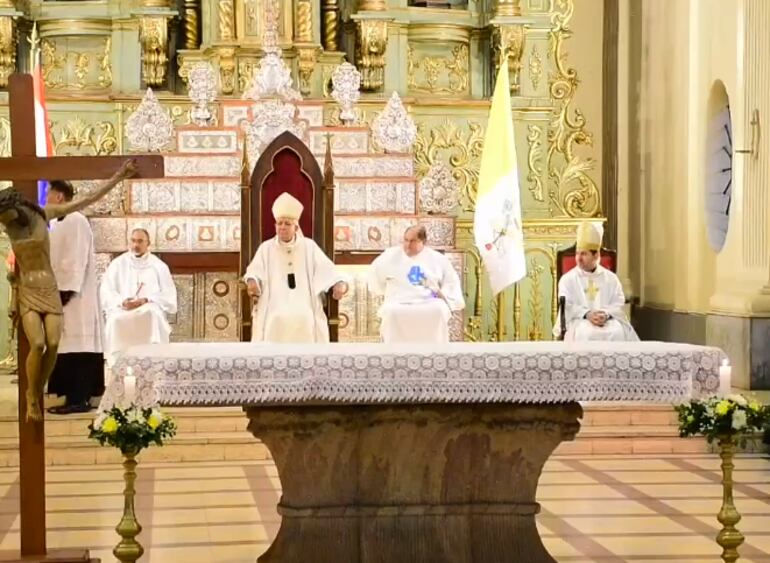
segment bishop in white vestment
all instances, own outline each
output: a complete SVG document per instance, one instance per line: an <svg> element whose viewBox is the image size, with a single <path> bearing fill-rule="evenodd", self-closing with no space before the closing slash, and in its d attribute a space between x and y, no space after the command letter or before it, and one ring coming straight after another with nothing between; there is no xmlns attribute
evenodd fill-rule
<svg viewBox="0 0 770 563"><path fill-rule="evenodd" d="M50 223L50 249L51 263L63 304L62 332L55 366L48 383L48 393L66 397L65 404L47 409L54 414L66 414L90 411L89 400L104 393L104 361L102 343L102 325L95 262L93 235L88 219L81 212L74 212ZM60 204L74 199L74 189L69 182L51 181L47 201Z"/></svg>
<svg viewBox="0 0 770 563"><path fill-rule="evenodd" d="M585 221L578 226L576 253L576 266L560 278L558 288L558 295L565 298L565 310L566 328L565 341L573 340L578 341L598 340L613 341L635 341L639 339L629 322L624 309L625 299L621 283L616 274L601 266L599 262L599 255L603 234L602 223L595 221ZM553 332L557 335L560 328L558 322Z"/></svg>
<svg viewBox="0 0 770 563"><path fill-rule="evenodd" d="M427 234L423 225L406 229L403 245L387 249L373 261L368 287L375 294L384 295L384 301L379 311L381 322L380 332L384 343L445 343L449 341L449 331L448 324L453 312L462 310L465 305L459 276L446 256L439 252L426 246Z"/></svg>
<svg viewBox="0 0 770 563"><path fill-rule="evenodd" d="M252 314L251 342L329 342L328 321L323 309L323 297L332 288L333 299L340 299L348 290L347 284L337 271L333 263L313 240L304 237L297 223L303 210L301 202L286 192L275 200L272 210L276 223L276 236L261 243L244 275L248 292L256 301Z"/></svg>
<svg viewBox="0 0 770 563"><path fill-rule="evenodd" d="M168 343L171 331L167 316L177 313L177 294L175 285L168 266L161 260L149 252L149 234L143 229L135 229L131 235L131 250L119 256L109 264L102 280L100 292L102 304L106 315L105 348L110 363L114 362L120 352L134 345L162 343Z"/></svg>

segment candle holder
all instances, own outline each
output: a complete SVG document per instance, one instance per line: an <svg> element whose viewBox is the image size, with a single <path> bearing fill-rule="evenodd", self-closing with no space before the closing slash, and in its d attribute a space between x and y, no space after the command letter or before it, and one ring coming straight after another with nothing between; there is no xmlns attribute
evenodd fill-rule
<svg viewBox="0 0 770 563"><path fill-rule="evenodd" d="M678 414L680 437L704 435L710 444L716 440L719 446L721 460L723 497L722 505L717 517L723 527L715 540L723 548L722 559L727 563L735 562L739 557L737 548L743 543L744 537L735 526L742 519L734 504L733 495L733 481L734 457L737 445L744 446L748 436L760 431L770 420L770 406L764 405L738 394L731 394L724 397L711 397L704 399L693 400L686 404L675 406Z"/></svg>
<svg viewBox="0 0 770 563"><path fill-rule="evenodd" d="M143 530L136 517L134 507L136 471L137 462L136 460L137 450L129 449L122 452L124 459L123 463L125 488L124 493L124 508L123 515L116 529L122 539L113 550L115 557L122 563L134 563L144 554L144 548L135 538Z"/></svg>
<svg viewBox="0 0 770 563"><path fill-rule="evenodd" d="M145 448L153 444L162 446L164 441L176 435L176 426L173 420L156 409L143 409L131 403L127 408L114 407L107 411L101 412L93 423L89 425L89 438L96 440L101 444L119 448L124 458L124 508L122 517L116 529L122 539L113 550L115 557L122 563L134 563L142 556L144 549L136 539L142 529L136 516L134 506L136 471L137 463L136 456Z"/></svg>
<svg viewBox="0 0 770 563"><path fill-rule="evenodd" d="M737 549L745 540L744 536L735 526L741 520L741 516L734 504L733 495L733 481L732 477L734 466L733 462L736 446L733 434L728 434L720 437L718 442L720 450L723 492L723 500L721 508L717 516L718 520L723 526L716 538L717 543L723 548L722 559L727 563L732 563L738 560L739 554Z"/></svg>

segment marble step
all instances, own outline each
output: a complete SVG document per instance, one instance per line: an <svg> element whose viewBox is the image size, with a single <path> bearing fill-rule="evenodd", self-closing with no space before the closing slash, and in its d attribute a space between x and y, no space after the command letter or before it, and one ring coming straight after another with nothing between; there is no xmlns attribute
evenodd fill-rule
<svg viewBox="0 0 770 563"><path fill-rule="evenodd" d="M648 406L608 404L586 404L579 434L575 441L561 443L556 454L577 456L628 454L649 455L679 453L706 453L715 451L703 438L679 438L674 409L667 406ZM162 448L151 447L140 455L147 461L160 462L245 460L259 460L271 458L268 449L246 430L247 420L241 408L170 408L164 410L174 417L179 429L178 435ZM87 426L94 417L93 413L62 416L48 415L46 422L46 461L48 465L100 464L115 463L120 460L119 454L111 448L100 446L88 438ZM18 425L14 416L0 417L0 466L18 466ZM746 451L753 452L766 451L758 436L747 444Z"/></svg>

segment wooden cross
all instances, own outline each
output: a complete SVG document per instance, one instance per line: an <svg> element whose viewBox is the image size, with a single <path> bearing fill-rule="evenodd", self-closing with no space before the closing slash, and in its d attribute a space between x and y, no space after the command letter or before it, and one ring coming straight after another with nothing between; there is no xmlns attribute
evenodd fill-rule
<svg viewBox="0 0 770 563"><path fill-rule="evenodd" d="M127 156L77 157L58 157L42 158L36 156L34 99L32 75L27 74L14 74L9 77L9 104L12 157L0 159L0 180L12 181L15 189L28 199L37 203L37 180L88 180L109 178L126 162ZM25 362L28 346L23 330L19 329L18 333L20 491L21 559L34 562L54 561L61 563L90 561L87 550L76 550L47 558L46 537L44 421L35 422L26 420L26 383ZM159 155L131 156L136 162L137 178L159 178L164 176L163 156Z"/></svg>
<svg viewBox="0 0 770 563"><path fill-rule="evenodd" d="M593 279L589 279L588 286L585 291L585 292L589 299L591 303L593 303L599 290L599 289L594 283Z"/></svg>

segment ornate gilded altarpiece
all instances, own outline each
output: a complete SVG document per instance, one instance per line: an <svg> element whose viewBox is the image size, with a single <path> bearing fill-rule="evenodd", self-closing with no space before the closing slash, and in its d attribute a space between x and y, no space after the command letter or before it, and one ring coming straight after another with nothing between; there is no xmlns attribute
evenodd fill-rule
<svg viewBox="0 0 770 563"><path fill-rule="evenodd" d="M556 249L571 242L578 220L601 215L598 152L593 149L591 128L575 102L580 73L569 62L567 47L580 39L572 36L576 0L527 0L471 1L459 9L389 8L386 0L274 0L277 13L274 41L301 97L291 121L320 160L327 133L331 133L337 182L336 233L339 251L362 257L398 242L402 229L417 218L429 224L433 244L445 249L461 273L467 300L466 313L454 321L454 338L472 340L549 339L555 316ZM252 100L242 100L267 50L270 19L263 0L141 0L136 8L114 0L101 3L32 1L15 9L8 0L0 0L0 88L14 68L27 68L26 43L33 21L37 21L55 154L114 154L131 152L126 125L149 86L176 130L163 152L167 155L167 179L129 184L90 211L102 269L113 254L125 250L127 233L138 224L150 229L159 253L236 253L239 242L240 171L243 142L260 125ZM472 220L492 77L500 64L508 64L511 78L528 269L528 276L499 299L492 299L472 239ZM203 271L176 273L181 308L174 321L176 339L228 340L238 337L236 271ZM373 138L370 127L395 90L417 126L416 138L409 152L390 155ZM364 265L348 263L355 289L342 305L344 340L376 339L378 303L365 291ZM202 61L212 65L218 99L211 104L212 119L203 125L191 125L192 104L186 93L191 70ZM334 70L347 58L359 70L361 94L353 122L340 122L340 107L332 95ZM4 314L0 320L0 365L12 365L10 336ZM9 154L7 107L0 108L0 152ZM249 145L251 164L260 148ZM7 295L6 283L0 279L0 294Z"/></svg>

